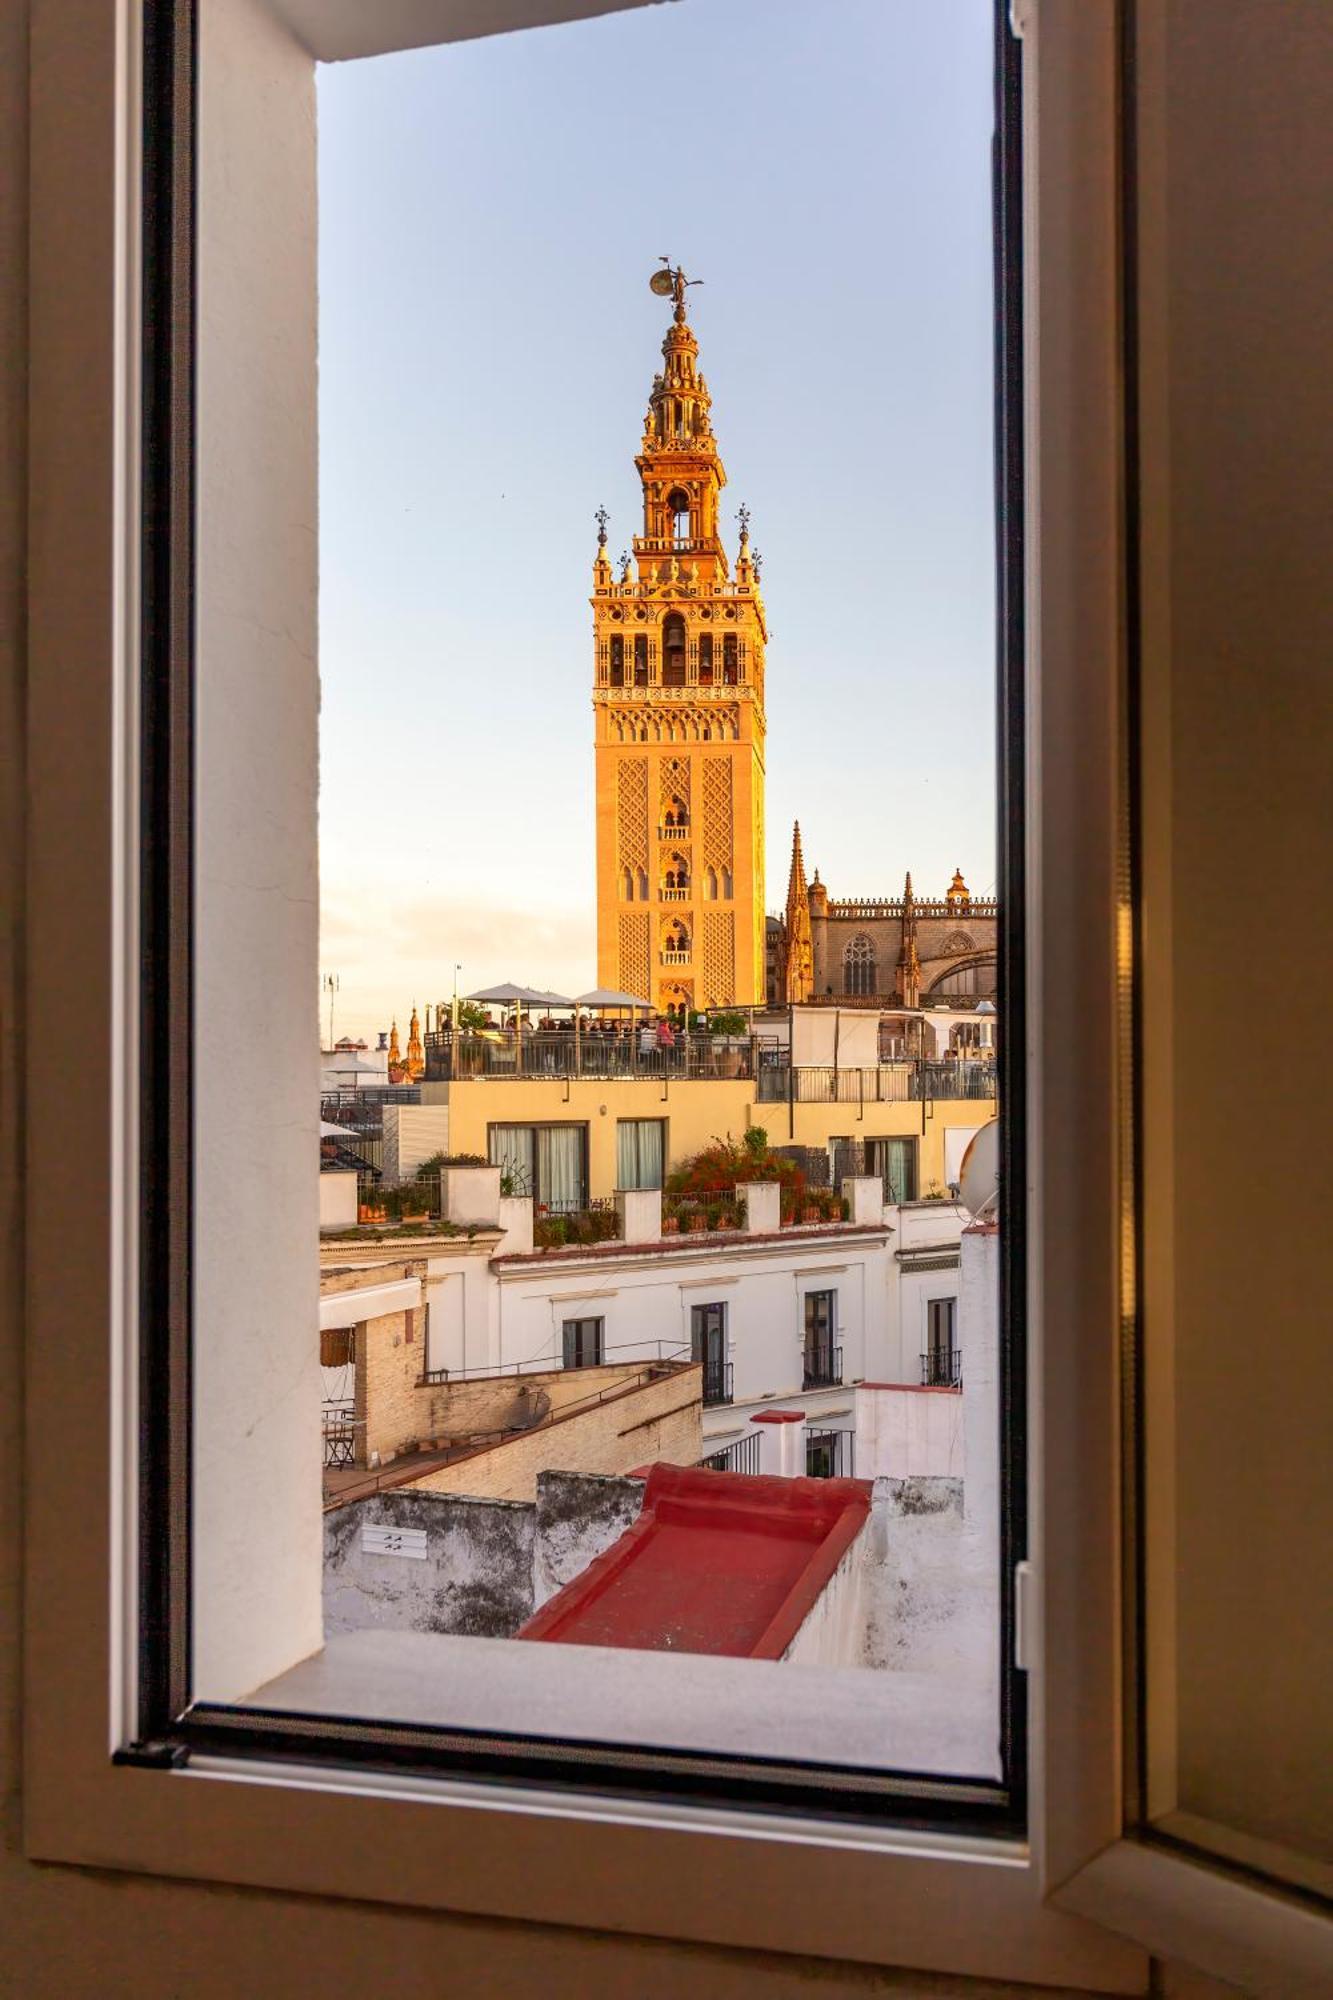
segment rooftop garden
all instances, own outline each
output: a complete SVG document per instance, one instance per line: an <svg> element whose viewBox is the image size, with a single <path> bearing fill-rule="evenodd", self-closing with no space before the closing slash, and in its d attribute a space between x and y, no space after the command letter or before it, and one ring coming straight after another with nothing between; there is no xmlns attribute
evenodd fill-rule
<svg viewBox="0 0 1333 2000"><path fill-rule="evenodd" d="M770 1148L766 1129L751 1125L738 1142L730 1136L715 1139L711 1145L668 1172L663 1188L663 1234L737 1230L743 1225L736 1187L751 1183L776 1183L780 1190L780 1218L783 1226L845 1221L848 1206L835 1190L812 1186L797 1160Z"/></svg>

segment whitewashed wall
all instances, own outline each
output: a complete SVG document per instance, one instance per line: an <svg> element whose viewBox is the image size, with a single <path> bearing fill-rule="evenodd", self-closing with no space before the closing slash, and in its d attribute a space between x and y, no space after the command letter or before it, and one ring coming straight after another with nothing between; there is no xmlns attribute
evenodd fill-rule
<svg viewBox="0 0 1333 2000"><path fill-rule="evenodd" d="M310 1010L317 960L317 420L315 92L309 57L255 0L222 0L202 10L200 64L205 83L199 139L199 309L196 1046L208 1053L198 1068L195 1236L194 1695L230 1701L317 1647L321 1639L320 1377L316 1325L318 1049Z"/></svg>
<svg viewBox="0 0 1333 2000"><path fill-rule="evenodd" d="M963 1397L958 1391L904 1387L858 1387L855 1391L856 1475L865 1478L965 1477Z"/></svg>

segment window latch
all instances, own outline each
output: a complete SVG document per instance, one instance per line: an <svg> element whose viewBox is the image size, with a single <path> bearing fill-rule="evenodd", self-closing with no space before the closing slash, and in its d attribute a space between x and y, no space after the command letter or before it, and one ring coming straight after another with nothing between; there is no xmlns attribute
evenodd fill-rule
<svg viewBox="0 0 1333 2000"><path fill-rule="evenodd" d="M1017 1671L1027 1671L1031 1668L1034 1648L1036 1571L1030 1560L1022 1560L1015 1567L1013 1664Z"/></svg>
<svg viewBox="0 0 1333 2000"><path fill-rule="evenodd" d="M188 1746L158 1739L136 1741L118 1748L112 1754L112 1765L154 1769L183 1769L188 1762L190 1753Z"/></svg>

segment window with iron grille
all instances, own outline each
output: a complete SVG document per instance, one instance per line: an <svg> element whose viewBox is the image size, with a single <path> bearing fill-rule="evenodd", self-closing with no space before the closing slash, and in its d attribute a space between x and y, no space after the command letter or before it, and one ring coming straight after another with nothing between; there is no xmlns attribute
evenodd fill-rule
<svg viewBox="0 0 1333 2000"><path fill-rule="evenodd" d="M956 1386L960 1379L959 1359L955 1335L957 1302L956 1297L930 1299L927 1303L927 1345L923 1363L923 1383L927 1386Z"/></svg>
<svg viewBox="0 0 1333 2000"><path fill-rule="evenodd" d="M703 1364L703 1403L707 1407L731 1402L731 1370L726 1358L727 1336L727 1310L725 1302L712 1302L691 1306L691 1352L693 1360Z"/></svg>

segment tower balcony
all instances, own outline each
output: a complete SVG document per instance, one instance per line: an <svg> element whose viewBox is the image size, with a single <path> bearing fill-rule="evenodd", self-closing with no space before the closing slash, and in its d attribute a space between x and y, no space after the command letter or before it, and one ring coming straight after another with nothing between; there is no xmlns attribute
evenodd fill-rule
<svg viewBox="0 0 1333 2000"><path fill-rule="evenodd" d="M660 954L660 961L663 965L674 966L686 966L691 962L692 954L690 950L683 950L663 949Z"/></svg>
<svg viewBox="0 0 1333 2000"><path fill-rule="evenodd" d="M659 824L657 831L658 839L664 842L686 843L690 840L692 830L689 822L672 826Z"/></svg>
<svg viewBox="0 0 1333 2000"><path fill-rule="evenodd" d="M672 887L659 890L660 900L664 902L685 902L689 900L691 893L689 888Z"/></svg>

